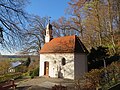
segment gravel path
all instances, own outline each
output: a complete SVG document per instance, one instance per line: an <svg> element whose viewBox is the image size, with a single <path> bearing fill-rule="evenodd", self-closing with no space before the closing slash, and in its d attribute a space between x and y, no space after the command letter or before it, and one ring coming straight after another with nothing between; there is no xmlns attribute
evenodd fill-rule
<svg viewBox="0 0 120 90"><path fill-rule="evenodd" d="M70 89L67 90L75 90L73 89L74 85L74 81L69 79L65 79L55 78L45 78L41 77L43 78L28 79L26 79L22 81L16 82L17 86L17 89L15 90L51 90L52 86L57 85L68 86L66 87Z"/></svg>

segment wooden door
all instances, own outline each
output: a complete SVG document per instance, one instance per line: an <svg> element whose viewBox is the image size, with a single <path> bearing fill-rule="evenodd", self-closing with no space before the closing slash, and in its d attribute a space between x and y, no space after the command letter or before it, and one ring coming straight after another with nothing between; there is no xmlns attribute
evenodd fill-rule
<svg viewBox="0 0 120 90"><path fill-rule="evenodd" d="M47 62L44 62L44 75L49 76L49 62L45 61Z"/></svg>

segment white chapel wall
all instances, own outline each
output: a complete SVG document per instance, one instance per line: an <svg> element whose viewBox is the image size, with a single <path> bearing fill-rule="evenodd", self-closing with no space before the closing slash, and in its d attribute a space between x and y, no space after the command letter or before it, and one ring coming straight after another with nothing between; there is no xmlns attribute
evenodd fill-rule
<svg viewBox="0 0 120 90"><path fill-rule="evenodd" d="M47 61L49 62L49 76L52 77L58 77L58 72L61 68L61 77L62 75L64 79L65 78L74 79L74 54L72 53L56 53L54 54L40 54L40 69L39 76L43 76L44 74L44 62ZM64 65L62 65L62 58L65 58L66 62L66 64Z"/></svg>
<svg viewBox="0 0 120 90"><path fill-rule="evenodd" d="M74 68L75 72L75 79L79 79L80 78L86 73L88 68L87 65L87 56L85 54L75 53L75 57L74 55L75 59L75 64Z"/></svg>

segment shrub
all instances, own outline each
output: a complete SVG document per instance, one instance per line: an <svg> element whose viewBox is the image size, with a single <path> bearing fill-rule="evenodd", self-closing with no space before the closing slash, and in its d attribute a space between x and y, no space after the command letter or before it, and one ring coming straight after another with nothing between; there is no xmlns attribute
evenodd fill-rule
<svg viewBox="0 0 120 90"><path fill-rule="evenodd" d="M102 88L104 90L109 90L107 89L115 84L120 82L120 62L118 61L116 62L114 62L110 65L106 67L108 68L97 69L93 69L87 73L86 73L84 77L86 77L83 79L87 82L80 82L80 80L77 81L76 87L80 89L82 88L82 90L94 90L96 88Z"/></svg>
<svg viewBox="0 0 120 90"><path fill-rule="evenodd" d="M34 78L34 73L31 74L31 79Z"/></svg>
<svg viewBox="0 0 120 90"><path fill-rule="evenodd" d="M101 71L102 70L96 69L92 69L90 72L85 74L85 77L87 81L95 87L99 87L99 83L101 79L100 77Z"/></svg>
<svg viewBox="0 0 120 90"><path fill-rule="evenodd" d="M22 74L20 73L9 73L11 74L7 74L0 76L0 82L3 82L13 79L21 78L22 76Z"/></svg>
<svg viewBox="0 0 120 90"><path fill-rule="evenodd" d="M39 74L39 67L37 67L37 68L29 72L29 75L32 76L38 76Z"/></svg>
<svg viewBox="0 0 120 90"><path fill-rule="evenodd" d="M34 76L39 76L39 67L38 67L32 72L34 72Z"/></svg>
<svg viewBox="0 0 120 90"><path fill-rule="evenodd" d="M58 85L54 85L52 88L52 90L67 90L67 87L66 86Z"/></svg>

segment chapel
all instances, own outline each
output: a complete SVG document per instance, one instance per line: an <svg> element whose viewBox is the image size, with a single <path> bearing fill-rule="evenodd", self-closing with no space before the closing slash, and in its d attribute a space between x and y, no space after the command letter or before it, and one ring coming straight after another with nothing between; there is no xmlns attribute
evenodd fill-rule
<svg viewBox="0 0 120 90"><path fill-rule="evenodd" d="M40 57L39 76L41 77L43 76L48 77L63 78L74 79L78 79L86 73L88 69L87 64L87 55L88 51L81 41L76 35L68 36L53 38L52 33L52 25L49 23L48 22L46 29L45 43L41 49L40 52Z"/></svg>

